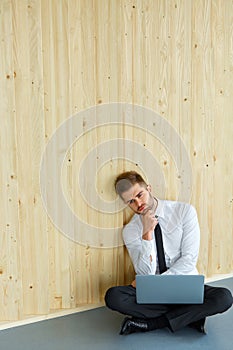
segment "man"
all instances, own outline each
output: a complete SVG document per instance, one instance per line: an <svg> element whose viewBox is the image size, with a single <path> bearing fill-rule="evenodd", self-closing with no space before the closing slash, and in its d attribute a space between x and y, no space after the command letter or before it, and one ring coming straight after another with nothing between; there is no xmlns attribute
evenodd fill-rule
<svg viewBox="0 0 233 350"><path fill-rule="evenodd" d="M158 223L161 228L167 269L163 274L171 275L198 274L196 267L200 241L200 231L196 211L193 206L181 202L161 200L154 197L151 192L151 188L137 172L131 171L119 175L115 182L115 189L121 198L135 213L131 220L123 229L123 239L137 275L160 274L158 263L156 245L154 237L154 230ZM200 332L205 333L204 325L206 317L223 312L230 308L233 301L231 293L228 289L204 285L204 304L189 305L151 304L136 304L136 284L134 279L131 285L113 287L108 290L105 297L106 305L111 309L132 317L125 317L119 334L126 335L134 332L147 331L167 327L173 332L183 327L188 326L195 328Z"/></svg>

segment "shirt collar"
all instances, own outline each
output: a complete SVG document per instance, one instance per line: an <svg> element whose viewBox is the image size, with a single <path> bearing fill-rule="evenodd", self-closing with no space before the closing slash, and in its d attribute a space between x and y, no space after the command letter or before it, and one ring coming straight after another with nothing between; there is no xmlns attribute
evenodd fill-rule
<svg viewBox="0 0 233 350"><path fill-rule="evenodd" d="M156 214L159 218L160 217L164 218L164 200L163 200L156 198L156 199L158 203L155 213L155 216Z"/></svg>

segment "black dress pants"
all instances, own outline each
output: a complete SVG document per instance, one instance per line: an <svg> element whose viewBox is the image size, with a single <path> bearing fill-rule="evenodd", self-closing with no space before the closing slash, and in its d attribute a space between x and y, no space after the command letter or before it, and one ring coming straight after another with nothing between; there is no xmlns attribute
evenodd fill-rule
<svg viewBox="0 0 233 350"><path fill-rule="evenodd" d="M233 300L231 293L228 289L225 288L213 287L206 284L204 288L204 300L203 304L137 304L136 299L136 289L130 285L128 286L119 286L110 288L106 293L105 298L106 306L113 310L117 311L123 314L143 319L154 318L164 315L168 320L172 331L175 331L203 318L220 313L224 312L231 307Z"/></svg>

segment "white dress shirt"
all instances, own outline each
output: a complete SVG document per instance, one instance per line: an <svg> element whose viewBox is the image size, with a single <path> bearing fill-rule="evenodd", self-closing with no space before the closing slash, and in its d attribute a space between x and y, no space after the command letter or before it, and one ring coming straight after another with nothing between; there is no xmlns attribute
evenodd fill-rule
<svg viewBox="0 0 233 350"><path fill-rule="evenodd" d="M158 200L158 205L155 213L158 217L158 219L162 232L165 258L168 270L162 274L170 275L185 274L198 274L196 267L198 257L200 241L200 232L198 220L195 208L192 205L180 202L163 200ZM157 258L157 253L155 239L149 240L142 239L142 234L143 226L140 214L134 214L131 220L123 229L123 239L127 248L135 270L136 274L146 275L151 274L159 274Z"/></svg>

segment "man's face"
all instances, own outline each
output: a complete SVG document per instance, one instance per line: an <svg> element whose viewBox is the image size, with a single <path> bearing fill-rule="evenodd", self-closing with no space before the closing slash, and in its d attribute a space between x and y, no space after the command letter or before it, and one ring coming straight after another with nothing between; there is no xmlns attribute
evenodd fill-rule
<svg viewBox="0 0 233 350"><path fill-rule="evenodd" d="M154 199L151 194L150 191L150 186L143 186L137 183L137 184L133 185L130 189L122 193L122 198L125 204L127 204L135 213L144 215L147 211L152 209L154 205Z"/></svg>

